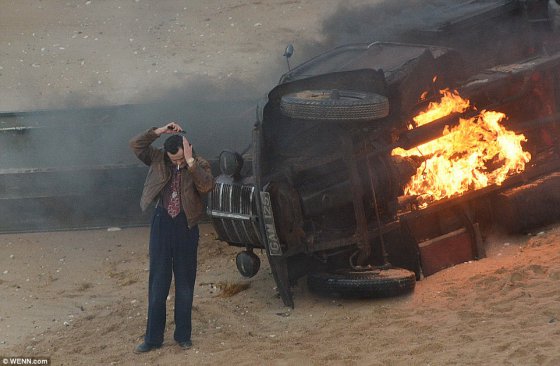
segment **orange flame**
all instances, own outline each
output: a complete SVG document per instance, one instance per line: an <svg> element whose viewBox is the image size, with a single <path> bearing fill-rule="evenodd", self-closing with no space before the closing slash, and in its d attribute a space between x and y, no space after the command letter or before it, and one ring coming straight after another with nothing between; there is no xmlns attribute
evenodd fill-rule
<svg viewBox="0 0 560 366"><path fill-rule="evenodd" d="M416 122L417 126L420 126L456 112L461 113L467 110L470 106L470 102L460 97L456 91L450 92L448 89L440 91L443 97L438 103L433 102L429 103L427 110L418 114L418 115L412 119Z"/></svg>
<svg viewBox="0 0 560 366"><path fill-rule="evenodd" d="M403 193L418 196L423 208L430 202L458 195L470 190L482 188L492 184L500 185L509 175L523 171L531 156L528 152L524 152L520 143L526 141L525 136L506 129L499 123L507 116L503 113L483 110L479 115L469 119L460 119L458 125L450 129L446 125L442 137L408 150L398 148L393 150L392 155L424 157L425 160L405 187ZM443 90L441 102L429 104L427 110L414 117L415 123L420 126L455 112L462 113L469 108L469 101L461 98L456 91Z"/></svg>

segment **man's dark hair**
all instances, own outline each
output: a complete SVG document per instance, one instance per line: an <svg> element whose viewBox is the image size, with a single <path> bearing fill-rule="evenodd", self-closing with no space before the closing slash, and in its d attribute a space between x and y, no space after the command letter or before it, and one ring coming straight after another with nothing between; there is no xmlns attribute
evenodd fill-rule
<svg viewBox="0 0 560 366"><path fill-rule="evenodd" d="M183 140L182 136L178 135L172 135L165 140L164 145L164 151L173 154L177 154L178 150L183 148Z"/></svg>

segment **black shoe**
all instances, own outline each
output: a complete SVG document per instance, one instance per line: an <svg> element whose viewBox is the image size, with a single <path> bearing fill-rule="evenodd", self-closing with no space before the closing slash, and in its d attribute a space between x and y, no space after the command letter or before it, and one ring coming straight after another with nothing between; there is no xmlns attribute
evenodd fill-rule
<svg viewBox="0 0 560 366"><path fill-rule="evenodd" d="M192 341L190 340L186 340L188 341L178 342L177 342L180 347L184 349L190 349L192 346Z"/></svg>
<svg viewBox="0 0 560 366"><path fill-rule="evenodd" d="M161 347L161 345L152 345L145 342L143 342L135 347L134 352L135 353L139 354L140 353L145 353L150 351Z"/></svg>

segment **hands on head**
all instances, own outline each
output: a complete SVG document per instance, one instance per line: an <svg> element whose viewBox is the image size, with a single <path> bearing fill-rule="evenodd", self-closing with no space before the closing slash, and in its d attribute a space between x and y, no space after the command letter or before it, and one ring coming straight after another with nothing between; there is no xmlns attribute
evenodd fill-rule
<svg viewBox="0 0 560 366"><path fill-rule="evenodd" d="M183 128L176 122L171 122L155 130L156 134L160 135L165 134L174 134L184 132ZM189 159L193 158L192 146L188 140L185 134L182 134L183 138L183 149L185 160L189 162Z"/></svg>
<svg viewBox="0 0 560 366"><path fill-rule="evenodd" d="M171 122L161 127L155 129L156 134L160 135L165 134L172 134L176 133L183 132L183 131L182 127L177 123L175 122Z"/></svg>

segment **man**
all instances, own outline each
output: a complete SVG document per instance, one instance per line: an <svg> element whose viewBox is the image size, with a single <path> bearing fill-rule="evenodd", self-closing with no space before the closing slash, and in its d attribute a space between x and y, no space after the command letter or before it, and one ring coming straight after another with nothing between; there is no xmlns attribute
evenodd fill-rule
<svg viewBox="0 0 560 366"><path fill-rule="evenodd" d="M149 167L140 203L142 210L146 210L151 202L156 202L156 207L152 218L149 247L150 266L148 298L148 318L144 342L135 347L135 353L144 353L162 346L166 319L166 302L173 273L175 278L175 308L174 312L175 326L174 338L181 348L187 349L191 347L191 314L197 263L197 250L199 235L198 223L204 214L203 202L201 196L212 189L214 181L208 162L194 154L192 146L184 135L183 130L177 123L172 122L158 128L152 128L133 138L129 143L136 156ZM164 141L163 150L153 147L152 143L162 134L173 134Z"/></svg>

